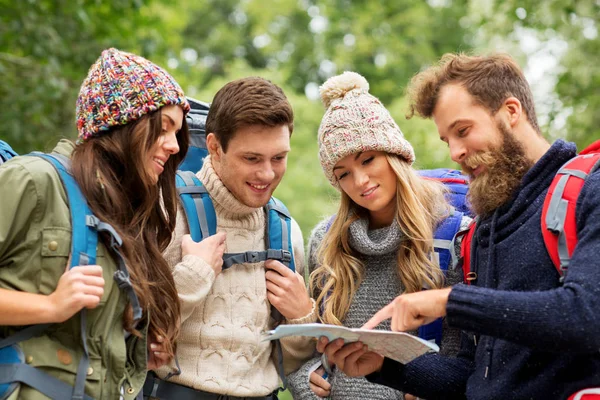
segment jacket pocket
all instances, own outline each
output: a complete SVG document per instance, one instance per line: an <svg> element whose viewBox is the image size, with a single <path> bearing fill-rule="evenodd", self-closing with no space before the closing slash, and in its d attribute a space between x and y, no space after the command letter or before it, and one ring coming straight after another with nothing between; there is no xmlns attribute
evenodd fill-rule
<svg viewBox="0 0 600 400"><path fill-rule="evenodd" d="M70 265L71 261L71 237L72 233L71 229L60 227L50 227L42 229L42 240L41 247L42 267L39 292L47 295L52 293L56 288L60 277L66 272ZM103 244L99 242L97 247L95 264L103 266L103 276L105 281L104 294L99 304L104 304L112 288L112 275L114 267L107 270L105 267L108 263L108 254Z"/></svg>
<svg viewBox="0 0 600 400"><path fill-rule="evenodd" d="M71 229L60 227L47 227L42 230L41 256L42 258L41 267L40 285L39 289L42 294L50 294L56 289L59 279L67 269L67 265L71 249Z"/></svg>
<svg viewBox="0 0 600 400"><path fill-rule="evenodd" d="M78 347L70 348L52 339L46 335L30 339L20 344L20 346L23 351L26 363L39 370L72 386L74 384L83 351L81 345L75 344ZM102 394L102 362L100 357L92 355L89 358L89 364L86 373L85 393L94 398L101 398ZM21 385L21 394L22 398L39 398L40 393L26 386Z"/></svg>

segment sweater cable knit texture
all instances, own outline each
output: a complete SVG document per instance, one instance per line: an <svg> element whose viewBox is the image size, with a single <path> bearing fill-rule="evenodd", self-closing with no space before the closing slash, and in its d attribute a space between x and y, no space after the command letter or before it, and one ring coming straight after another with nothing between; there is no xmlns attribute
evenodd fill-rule
<svg viewBox="0 0 600 400"><path fill-rule="evenodd" d="M174 238L165 255L172 268L182 307L182 330L178 343L177 353L182 374L169 379L173 382L208 392L237 396L263 396L272 392L279 386L274 347L271 342L262 341L262 332L272 328L274 322L270 316L270 306L267 299L264 262L235 265L216 276L209 264L197 256L189 255L182 258L181 241L183 235L189 233L185 216L180 206ZM263 208L251 208L238 201L223 184L213 169L210 157L206 157L203 167L197 175L205 186L213 201L217 217L217 231L227 233L226 252L265 251L265 214ZM295 337L281 341L284 354L284 370L288 372L296 368L311 355L315 344L307 338ZM302 235L297 223L293 220L292 233L293 249L298 271L302 274L304 263ZM307 323L316 321L314 306L310 314L300 319L289 321L285 323ZM159 369L158 375L162 377L174 369L173 365Z"/></svg>

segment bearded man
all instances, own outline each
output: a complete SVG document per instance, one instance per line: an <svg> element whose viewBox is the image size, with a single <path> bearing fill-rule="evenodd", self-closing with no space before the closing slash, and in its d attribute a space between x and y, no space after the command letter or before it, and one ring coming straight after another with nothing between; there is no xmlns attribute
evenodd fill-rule
<svg viewBox="0 0 600 400"><path fill-rule="evenodd" d="M384 319L392 318L392 329L401 331L412 330L436 318L445 316L450 326L460 328L464 331L460 354L455 359L427 353L405 366L369 351L360 342L346 345L337 341L329 343L323 337L316 347L349 376L367 375L367 379L428 399L600 399L600 204L600 169L588 177L577 200L576 219L578 241L570 261L568 272L562 281L549 255L542 236L541 217L545 195L559 168L576 155L576 145L560 140L551 145L543 138L537 121L531 90L520 68L513 59L505 55L482 57L459 55L445 55L440 64L415 75L410 86L411 112L434 120L441 140L448 144L451 156L471 177L470 198L473 209L479 216L471 247L471 270L476 278L471 285L460 284L448 289L430 290L400 296L374 316L364 327L371 329Z"/></svg>

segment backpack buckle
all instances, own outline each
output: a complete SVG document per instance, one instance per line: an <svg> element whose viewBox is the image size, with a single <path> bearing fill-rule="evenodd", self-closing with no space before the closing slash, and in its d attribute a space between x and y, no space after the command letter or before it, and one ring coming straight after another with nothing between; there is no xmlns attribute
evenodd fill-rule
<svg viewBox="0 0 600 400"><path fill-rule="evenodd" d="M287 263L289 263L291 260L292 259L291 252L290 252L286 250L282 250L282 262Z"/></svg>
<svg viewBox="0 0 600 400"><path fill-rule="evenodd" d="M267 259L272 259L280 261L284 263L290 262L292 258L291 254L289 251L285 250L267 249Z"/></svg>
<svg viewBox="0 0 600 400"><path fill-rule="evenodd" d="M119 270L118 270L114 273L113 278L117 284L117 285L121 290L125 289L132 288L132 284L128 275L126 275L123 271Z"/></svg>
<svg viewBox="0 0 600 400"><path fill-rule="evenodd" d="M246 253L246 262L251 263L255 263L260 261L259 256L259 252L251 251L250 251Z"/></svg>

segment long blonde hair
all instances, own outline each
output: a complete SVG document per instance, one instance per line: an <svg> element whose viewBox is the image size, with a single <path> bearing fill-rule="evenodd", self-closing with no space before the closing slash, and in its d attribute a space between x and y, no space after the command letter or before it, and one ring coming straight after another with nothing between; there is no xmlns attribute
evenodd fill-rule
<svg viewBox="0 0 600 400"><path fill-rule="evenodd" d="M386 158L398 179L396 194L396 209L395 218L406 239L400 244L397 254L397 268L399 277L407 293L416 292L425 288L442 288L444 283L444 276L438 265L432 259L434 230L440 221L449 214L451 208L445 199L446 190L442 184L419 177L408 163L396 155L386 154ZM342 191L339 209L329 229L326 233L317 251L317 262L319 266L310 274L310 291L317 296L317 305L322 311L321 319L323 323L341 325L349 309L351 301L363 278L364 266L349 245L349 228L351 223L362 217L367 219L368 211L354 203L347 194Z"/></svg>

